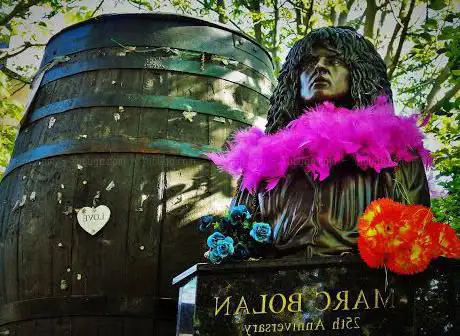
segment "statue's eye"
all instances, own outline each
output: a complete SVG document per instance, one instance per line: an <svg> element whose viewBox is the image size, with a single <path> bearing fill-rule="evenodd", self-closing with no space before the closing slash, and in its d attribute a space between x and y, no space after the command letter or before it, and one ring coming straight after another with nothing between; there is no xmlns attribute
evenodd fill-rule
<svg viewBox="0 0 460 336"><path fill-rule="evenodd" d="M344 65L344 63L342 59L338 58L334 58L330 59L330 64L335 65Z"/></svg>
<svg viewBox="0 0 460 336"><path fill-rule="evenodd" d="M302 68L305 70L308 70L314 68L318 60L318 58L312 56L305 59L304 59Z"/></svg>

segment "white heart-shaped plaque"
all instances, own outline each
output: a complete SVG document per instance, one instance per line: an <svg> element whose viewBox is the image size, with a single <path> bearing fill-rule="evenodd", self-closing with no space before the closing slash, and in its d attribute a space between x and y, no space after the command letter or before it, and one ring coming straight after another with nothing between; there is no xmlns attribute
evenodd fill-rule
<svg viewBox="0 0 460 336"><path fill-rule="evenodd" d="M79 210L77 214L77 219L80 226L89 234L94 235L102 229L108 221L111 213L109 208L104 205L100 205L94 208L92 207L84 207Z"/></svg>

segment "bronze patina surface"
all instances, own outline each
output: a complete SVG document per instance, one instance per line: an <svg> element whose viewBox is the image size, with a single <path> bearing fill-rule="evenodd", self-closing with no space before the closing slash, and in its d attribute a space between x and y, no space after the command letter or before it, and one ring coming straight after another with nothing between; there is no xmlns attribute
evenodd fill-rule
<svg viewBox="0 0 460 336"><path fill-rule="evenodd" d="M362 171L351 159L333 168L329 177L321 182L314 180L300 168L291 170L287 175L273 190L266 192L261 187L257 195L250 195L247 191L240 188L233 200L233 205L245 204L258 220L270 223L273 228L275 256L292 255L334 255L356 251L358 233L357 226L359 218L371 202L379 198L388 197L400 202L430 205L428 184L423 166L420 160L402 163L394 168L385 169L378 173L373 170ZM392 94L385 64L371 43L351 28L345 27L315 29L293 46L281 71L268 114L267 133L275 132L300 115L306 107L311 107L326 100L334 102L338 106L352 108L372 105L378 96L385 95L391 102Z"/></svg>

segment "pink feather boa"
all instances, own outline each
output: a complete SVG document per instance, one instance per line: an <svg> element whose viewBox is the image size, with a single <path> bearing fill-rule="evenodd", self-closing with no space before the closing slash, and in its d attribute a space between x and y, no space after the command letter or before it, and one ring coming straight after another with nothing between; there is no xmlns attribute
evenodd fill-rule
<svg viewBox="0 0 460 336"><path fill-rule="evenodd" d="M310 109L283 129L274 134L269 135L257 128L237 132L226 153L211 153L207 155L218 167L236 177L243 176L242 186L254 193L262 180L267 182L266 190L273 189L290 168L300 166L308 173L321 181L327 178L333 166L343 161L345 157L353 157L357 165L364 170L371 168L378 172L383 168L394 167L401 161L410 161L421 157L426 167L432 163L431 153L423 147L423 134L416 125L417 115L405 117L395 115L391 104L386 104L386 97L379 97L374 106L351 110L334 106L332 103L326 102L314 108Z"/></svg>

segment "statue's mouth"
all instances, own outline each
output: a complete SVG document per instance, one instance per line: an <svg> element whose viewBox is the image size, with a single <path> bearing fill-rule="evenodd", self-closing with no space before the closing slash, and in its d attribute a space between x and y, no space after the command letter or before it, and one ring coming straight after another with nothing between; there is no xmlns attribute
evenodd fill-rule
<svg viewBox="0 0 460 336"><path fill-rule="evenodd" d="M310 87L312 88L316 86L320 86L319 87L330 85L330 81L326 78L322 76L316 76L311 82Z"/></svg>

